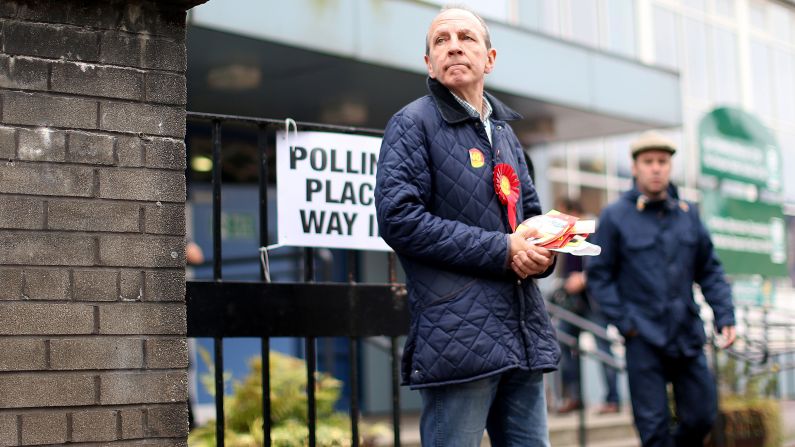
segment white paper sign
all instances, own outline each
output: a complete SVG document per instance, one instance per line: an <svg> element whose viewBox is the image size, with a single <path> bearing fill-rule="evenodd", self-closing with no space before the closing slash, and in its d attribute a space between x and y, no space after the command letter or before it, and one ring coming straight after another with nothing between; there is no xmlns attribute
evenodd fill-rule
<svg viewBox="0 0 795 447"><path fill-rule="evenodd" d="M280 245L386 251L392 250L378 235L374 197L376 167L382 139L377 137L321 132L290 132L288 140L285 132L277 132L277 188L278 240Z"/></svg>

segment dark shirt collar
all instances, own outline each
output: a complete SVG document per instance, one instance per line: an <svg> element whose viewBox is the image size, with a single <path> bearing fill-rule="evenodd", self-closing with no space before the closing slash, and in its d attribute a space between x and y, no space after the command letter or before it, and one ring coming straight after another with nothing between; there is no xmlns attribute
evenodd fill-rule
<svg viewBox="0 0 795 447"><path fill-rule="evenodd" d="M427 77L427 85L430 95L434 100L440 113L445 121L449 123L457 123L472 119L468 111L456 100L448 89L435 79ZM492 113L491 118L497 120L506 121L522 119L522 116L508 107L489 93L484 91L484 97L488 100L492 107Z"/></svg>

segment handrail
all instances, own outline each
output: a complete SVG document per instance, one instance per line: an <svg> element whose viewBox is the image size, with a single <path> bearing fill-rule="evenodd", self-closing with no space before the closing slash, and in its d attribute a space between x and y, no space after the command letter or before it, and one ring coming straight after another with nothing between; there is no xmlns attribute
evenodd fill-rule
<svg viewBox="0 0 795 447"><path fill-rule="evenodd" d="M586 330L594 335L611 342L620 341L611 336L603 327L591 321L548 301L546 303L547 310L551 315L568 322L583 330Z"/></svg>

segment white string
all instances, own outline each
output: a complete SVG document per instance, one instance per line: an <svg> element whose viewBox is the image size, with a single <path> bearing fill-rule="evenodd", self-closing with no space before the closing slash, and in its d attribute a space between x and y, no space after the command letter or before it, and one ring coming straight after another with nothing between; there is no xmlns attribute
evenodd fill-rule
<svg viewBox="0 0 795 447"><path fill-rule="evenodd" d="M268 258L267 247L260 247L259 252L260 250L260 257L261 263L263 270L264 275L264 279L266 283L270 283L271 281L270 273L269 268L269 262Z"/></svg>
<svg viewBox="0 0 795 447"><path fill-rule="evenodd" d="M297 125L295 121L291 118L287 118L284 120L285 124L285 146L289 152L290 146L289 141L290 127L292 126L294 133L297 139Z"/></svg>
<svg viewBox="0 0 795 447"><path fill-rule="evenodd" d="M268 251L282 247L284 245L278 243L267 246L259 248L261 264L263 269L265 282L270 283L271 281L270 272Z"/></svg>

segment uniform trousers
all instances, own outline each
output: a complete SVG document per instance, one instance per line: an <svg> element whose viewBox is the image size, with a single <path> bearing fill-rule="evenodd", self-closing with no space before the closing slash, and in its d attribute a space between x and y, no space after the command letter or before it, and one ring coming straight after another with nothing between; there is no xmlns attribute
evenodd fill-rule
<svg viewBox="0 0 795 447"><path fill-rule="evenodd" d="M703 351L693 357L677 356L651 345L638 336L626 338L626 361L628 378L635 423L644 447L702 447L704 438L709 432L716 418L717 412L717 400L714 379L708 367ZM677 423L672 428L667 389L667 383L672 383Z"/></svg>

